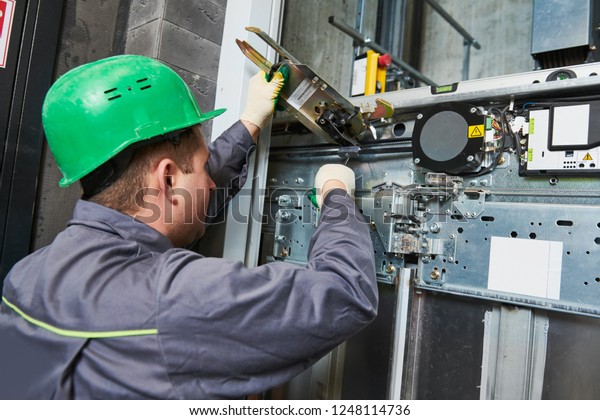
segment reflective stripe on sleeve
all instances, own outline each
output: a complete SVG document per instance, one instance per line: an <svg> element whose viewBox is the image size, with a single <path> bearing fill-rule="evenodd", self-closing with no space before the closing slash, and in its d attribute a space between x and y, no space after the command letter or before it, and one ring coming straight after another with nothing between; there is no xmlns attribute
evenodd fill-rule
<svg viewBox="0 0 600 420"><path fill-rule="evenodd" d="M30 323L55 334L68 337L77 338L95 339L104 338L113 338L137 336L152 335L157 335L158 329L127 330L98 332L69 330L58 328L36 319L26 314L15 305L11 303L3 296L2 301L10 308L20 316Z"/></svg>

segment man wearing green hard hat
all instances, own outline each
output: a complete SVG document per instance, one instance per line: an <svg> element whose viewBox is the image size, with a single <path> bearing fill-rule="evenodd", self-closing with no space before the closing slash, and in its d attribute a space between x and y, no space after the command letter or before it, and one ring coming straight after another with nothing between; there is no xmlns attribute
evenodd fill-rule
<svg viewBox="0 0 600 420"><path fill-rule="evenodd" d="M247 161L261 130L268 124L286 75L276 72L269 82L263 71L250 80L247 102L239 121L207 146L199 125L225 112L221 109L202 113L187 85L173 69L155 59L124 54L76 67L57 80L47 94L41 114L48 144L62 173L61 188L79 181L83 191L68 225L50 244L17 263L5 279L0 314L0 399L175 399L239 398L262 392L289 380L374 319L378 300L370 232L351 197L355 183L353 171L341 165L324 165L315 179L321 213L320 223L312 239L306 268L278 261L250 269L235 261L205 257L184 248L204 235L206 217L222 207L245 181Z"/></svg>

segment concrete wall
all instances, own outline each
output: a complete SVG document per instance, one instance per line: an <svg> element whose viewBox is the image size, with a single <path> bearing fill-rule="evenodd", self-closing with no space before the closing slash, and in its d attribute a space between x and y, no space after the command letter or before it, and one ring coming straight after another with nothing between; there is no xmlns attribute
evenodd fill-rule
<svg viewBox="0 0 600 420"><path fill-rule="evenodd" d="M125 49L126 24L129 12L129 0L106 2L100 2L81 0L67 0L64 11L61 37L55 70L56 78L73 68L86 63L110 56L123 53ZM62 176L49 150L45 147L43 153L42 169L40 174L31 249L37 249L50 243L59 231L64 229L71 216L73 206L81 194L77 184L67 188L58 188L58 182Z"/></svg>
<svg viewBox="0 0 600 420"><path fill-rule="evenodd" d="M471 47L469 80L530 71L534 69L534 61L530 54L532 21L533 0L506 0L499 2L468 0L437 0L437 2L481 44L482 48L478 50ZM462 77L463 37L455 30L436 12L426 3L423 30L423 43L421 47L421 56L420 71L439 84L444 84L460 81Z"/></svg>
<svg viewBox="0 0 600 420"><path fill-rule="evenodd" d="M125 53L145 55L163 60L178 72L190 86L203 110L213 110L222 33L227 0L121 0L107 1L67 0L64 11L63 26L55 72L57 77L76 66L110 56ZM39 184L32 249L37 249L50 243L59 232L64 229L71 216L73 206L81 194L77 184L65 189L57 187L61 174L47 148L44 152ZM206 124L202 126L206 136L210 135L211 124Z"/></svg>
<svg viewBox="0 0 600 420"><path fill-rule="evenodd" d="M334 15L336 20L343 22L354 28L356 24L357 9L357 0L332 0L328 1L312 0L286 0L283 23L281 44L297 58L310 67L333 87L344 95L349 95L350 91L353 57L353 40L347 35L328 23L328 17ZM372 38L374 37L377 5L377 0L365 0L364 26L363 33Z"/></svg>
<svg viewBox="0 0 600 420"><path fill-rule="evenodd" d="M534 61L530 55L531 32L533 0L507 0L500 2L492 2L488 0L436 0L439 4L482 44L481 50L471 49L469 79L481 78L534 70ZM357 0L333 0L325 2L317 0L287 0L285 9L282 45L326 79L343 94L347 94L351 80L352 40L328 23L326 18L331 14L354 28L356 22ZM462 76L463 46L462 37L423 0L413 0L424 2L424 22L409 22L422 28L421 61L417 68L429 78L440 84L460 81ZM374 39L374 27L378 0L365 0L364 34Z"/></svg>
<svg viewBox="0 0 600 420"><path fill-rule="evenodd" d="M227 0L131 0L125 53L143 55L160 59L175 69L191 87L202 110L214 110L217 76ZM210 136L210 122L203 125L205 135Z"/></svg>

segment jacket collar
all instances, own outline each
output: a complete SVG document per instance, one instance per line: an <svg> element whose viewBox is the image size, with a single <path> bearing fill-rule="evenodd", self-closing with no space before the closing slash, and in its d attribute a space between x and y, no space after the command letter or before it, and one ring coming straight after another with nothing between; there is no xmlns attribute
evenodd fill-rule
<svg viewBox="0 0 600 420"><path fill-rule="evenodd" d="M124 239L136 242L148 249L151 252L155 252L162 253L174 247L169 239L156 230L142 222L130 216L113 209L94 203L80 199L77 202L74 210L72 219L68 222L68 226L80 225L118 235Z"/></svg>

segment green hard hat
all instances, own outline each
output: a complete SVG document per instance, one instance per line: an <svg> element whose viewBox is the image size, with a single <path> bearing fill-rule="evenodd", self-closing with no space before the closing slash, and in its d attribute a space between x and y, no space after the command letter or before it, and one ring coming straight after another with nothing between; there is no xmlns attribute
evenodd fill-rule
<svg viewBox="0 0 600 420"><path fill-rule="evenodd" d="M190 89L176 72L161 62L147 57L131 55L119 55L83 65L66 73L53 84L45 98L42 110L42 121L48 144L63 175L59 183L60 187L67 187L91 172L132 144L198 124L222 114L226 109L219 109L204 113L200 110Z"/></svg>

